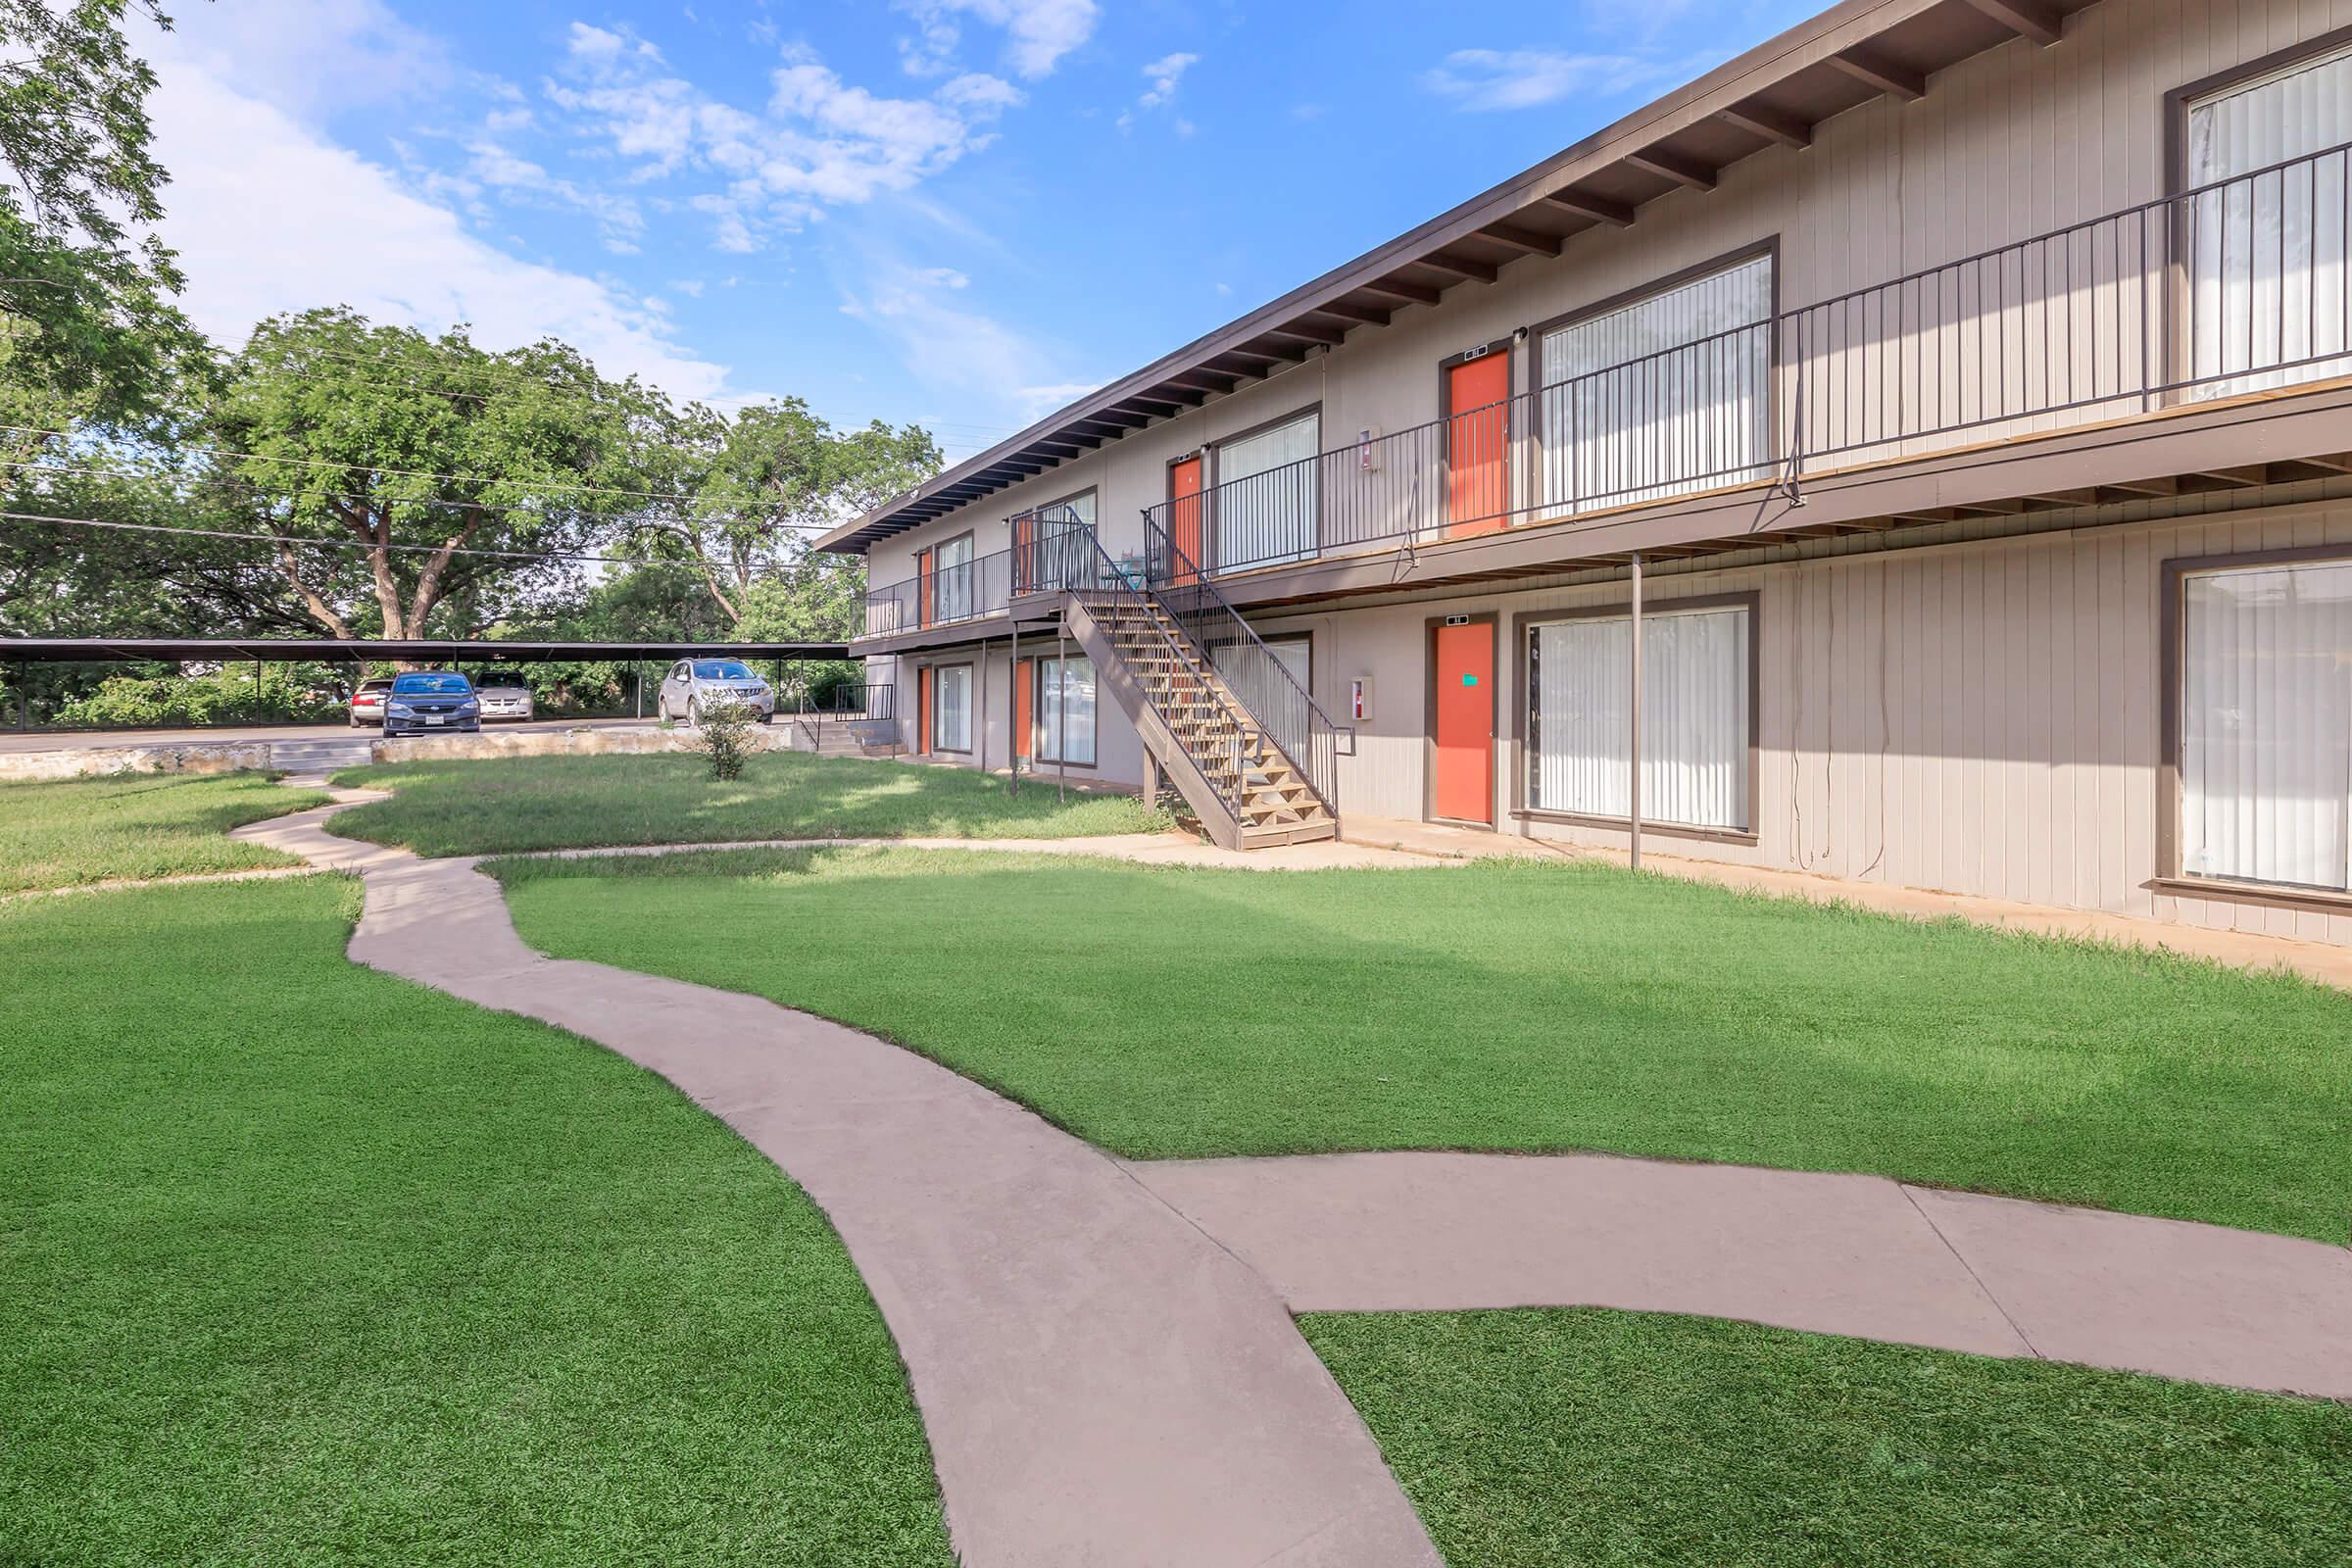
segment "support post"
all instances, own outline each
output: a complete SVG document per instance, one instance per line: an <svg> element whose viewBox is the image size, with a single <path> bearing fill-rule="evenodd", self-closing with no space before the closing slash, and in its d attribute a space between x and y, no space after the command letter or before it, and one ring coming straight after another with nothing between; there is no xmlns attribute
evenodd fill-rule
<svg viewBox="0 0 2352 1568"><path fill-rule="evenodd" d="M1629 767L1630 867L1638 871L1641 865L1642 828L1642 562L1639 553L1633 554L1631 564L1631 681Z"/></svg>
<svg viewBox="0 0 2352 1568"><path fill-rule="evenodd" d="M1056 678L1056 747L1057 800L1066 805L1066 724L1068 701L1068 683L1066 677L1066 660L1067 628L1066 613L1060 624L1055 670Z"/></svg>
<svg viewBox="0 0 2352 1568"><path fill-rule="evenodd" d="M18 706L17 726L20 732L29 731L29 702L30 696L27 665L20 662L16 667Z"/></svg>
<svg viewBox="0 0 2352 1568"><path fill-rule="evenodd" d="M1021 669L1018 647L1018 618L1016 614L1008 616L1010 622L1011 707L1008 718L1009 780L1008 797L1017 798L1020 776L1020 748L1026 738L1017 732L1022 708L1020 691Z"/></svg>

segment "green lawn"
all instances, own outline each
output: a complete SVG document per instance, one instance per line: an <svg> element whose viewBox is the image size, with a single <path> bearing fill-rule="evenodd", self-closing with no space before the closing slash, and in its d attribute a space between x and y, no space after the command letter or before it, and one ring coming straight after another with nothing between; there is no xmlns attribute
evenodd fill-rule
<svg viewBox="0 0 2352 1568"><path fill-rule="evenodd" d="M538 948L761 995L905 1042L1121 1154L1144 1157L1395 1148L1591 1149L1809 1169L1886 1172L1913 1180L2345 1241L2352 1200L2352 998L2289 978L2251 976L2191 961L1758 898L1600 865L1491 861L1441 869L1286 873L1150 868L1043 857L850 849L498 864L522 934Z"/></svg>
<svg viewBox="0 0 2352 1568"><path fill-rule="evenodd" d="M1308 1315L1299 1326L1356 1404L1446 1559L1459 1568L2339 1568L2352 1536L2352 1408L2044 1363L1993 1360L1711 1321L1587 1310L1522 1310L1482 1313Z"/></svg>
<svg viewBox="0 0 2352 1568"><path fill-rule="evenodd" d="M223 837L232 827L324 803L324 793L284 789L254 773L200 776L142 775L0 785L0 894L80 885L117 878L141 878L298 864L294 858Z"/></svg>
<svg viewBox="0 0 2352 1568"><path fill-rule="evenodd" d="M656 1078L587 1042L358 968L342 956L357 888L322 878L119 893L0 907L0 965L10 977L0 1156L0 1564L870 1564L949 1568L949 1553L927 1447L891 1338L824 1217L770 1163Z"/></svg>
<svg viewBox="0 0 2352 1568"><path fill-rule="evenodd" d="M1025 780L1016 798L1003 778L958 769L792 753L755 755L740 781L711 782L706 761L693 756L552 757L378 764L339 773L336 783L395 789L398 796L340 814L337 832L436 857L548 849L794 838L950 836L1046 838L1150 831L1170 826L1167 816L1147 811L1133 796L1072 794L1061 804L1051 781Z"/></svg>

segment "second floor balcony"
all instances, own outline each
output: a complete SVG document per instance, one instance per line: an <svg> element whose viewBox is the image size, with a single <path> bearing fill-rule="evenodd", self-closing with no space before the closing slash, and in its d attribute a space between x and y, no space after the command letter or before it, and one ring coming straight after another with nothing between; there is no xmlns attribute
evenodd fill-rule
<svg viewBox="0 0 2352 1568"><path fill-rule="evenodd" d="M1155 582L1195 561L1217 576L1563 523L1560 550L1574 556L1574 525L1701 497L1773 489L1795 501L1818 479L2038 436L2121 425L2238 400L2270 398L2352 375L2352 147L2338 146L1788 310L1758 309L1771 290L1742 283L1740 264L1609 318L1604 330L1555 329L1528 346L1535 388L1220 482L1146 509L1179 560L1151 564Z"/></svg>
<svg viewBox="0 0 2352 1568"><path fill-rule="evenodd" d="M1814 490L1862 474L1915 471L1950 455L2060 442L2146 445L2155 420L2283 401L2352 377L2352 145L2339 145L1792 308L1772 310L1769 273L1741 259L1590 323L1543 330L1511 351L1533 368L1491 385L1534 384L1423 422L1228 477L1146 508L1142 538L1162 542L1133 568L1152 584L1261 574L1270 593L1286 568L1515 538L1512 571L1620 552L1627 519L1690 518L1690 539L1770 535L1754 520L1770 507L1815 533L1828 506L1793 512ZM1012 549L975 558L950 543L927 552L919 575L869 592L864 635L879 638L1002 615L1041 583L1035 541L1060 520L1028 512L1011 519ZM2267 444L2246 434L2196 446L2207 472L2229 475ZM2011 512L2106 496L2045 485L1982 510ZM2351 406L2337 411L2336 448L2352 448ZM1329 572L1313 588L1347 585Z"/></svg>

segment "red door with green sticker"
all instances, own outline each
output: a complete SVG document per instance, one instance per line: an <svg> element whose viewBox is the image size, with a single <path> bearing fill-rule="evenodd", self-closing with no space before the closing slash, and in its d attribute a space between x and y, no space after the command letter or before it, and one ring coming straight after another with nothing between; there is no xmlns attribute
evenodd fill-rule
<svg viewBox="0 0 2352 1568"><path fill-rule="evenodd" d="M1479 620L1439 624L1434 630L1435 688L1431 813L1435 817L1493 825L1494 790L1494 621Z"/></svg>

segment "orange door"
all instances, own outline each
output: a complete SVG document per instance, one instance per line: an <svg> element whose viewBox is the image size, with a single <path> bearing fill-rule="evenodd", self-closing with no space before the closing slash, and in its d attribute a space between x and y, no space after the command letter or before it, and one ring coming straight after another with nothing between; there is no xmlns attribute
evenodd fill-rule
<svg viewBox="0 0 2352 1568"><path fill-rule="evenodd" d="M1504 349L1450 367L1446 371L1447 535L1451 536L1499 531L1509 509L1508 455L1509 351Z"/></svg>
<svg viewBox="0 0 2352 1568"><path fill-rule="evenodd" d="M918 755L929 755L931 748L933 670L927 666L918 670L917 689L917 731L915 750Z"/></svg>
<svg viewBox="0 0 2352 1568"><path fill-rule="evenodd" d="M1017 595L1031 592L1036 582L1037 519L1033 513L1014 517L1011 523L1012 572L1012 592Z"/></svg>
<svg viewBox="0 0 2352 1568"><path fill-rule="evenodd" d="M1202 560L1202 497L1203 460L1199 453L1169 466L1169 536L1174 546L1192 564L1190 568L1183 562L1171 562L1171 582L1192 582Z"/></svg>
<svg viewBox="0 0 2352 1568"><path fill-rule="evenodd" d="M927 550L918 554L918 627L927 627L932 623L934 612L935 579L933 553Z"/></svg>
<svg viewBox="0 0 2352 1568"><path fill-rule="evenodd" d="M1494 770L1494 622L1478 621L1462 624L1443 624L1436 628L1434 650L1436 691L1432 814L1439 817L1493 825Z"/></svg>
<svg viewBox="0 0 2352 1568"><path fill-rule="evenodd" d="M1033 697L1035 682L1035 661L1021 660L1015 663L1013 681L1013 703L1015 747L1019 760L1026 761L1034 758Z"/></svg>

